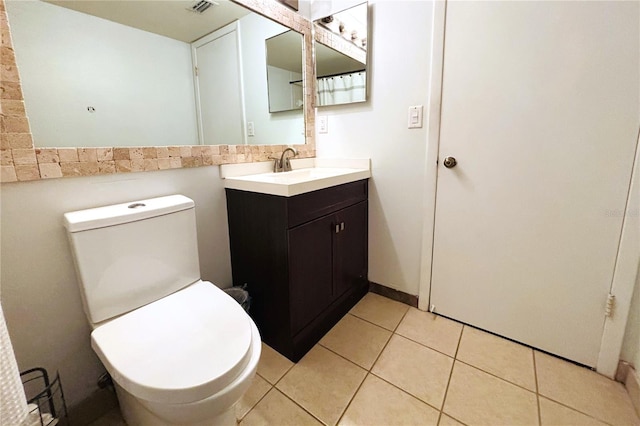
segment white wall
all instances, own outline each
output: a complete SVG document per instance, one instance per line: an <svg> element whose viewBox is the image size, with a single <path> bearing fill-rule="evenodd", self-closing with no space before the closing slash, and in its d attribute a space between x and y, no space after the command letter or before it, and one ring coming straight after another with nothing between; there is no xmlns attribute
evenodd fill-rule
<svg viewBox="0 0 640 426"><path fill-rule="evenodd" d="M71 254L62 219L63 212L177 193L195 199L202 278L224 287L231 286L231 273L225 196L218 166L153 172L36 181L23 183L3 184L1 188L1 232L0 281L2 288L2 304L19 366L21 370L38 366L60 371L68 405L74 405L97 390L96 380L104 370L90 346L90 331L83 311Z"/></svg>
<svg viewBox="0 0 640 426"><path fill-rule="evenodd" d="M240 19L240 29L245 106L246 122L254 122L255 136L247 136L247 144L305 144L303 110L269 113L269 105L267 85L267 70L265 48L265 40L288 29L274 22L255 13L251 13Z"/></svg>
<svg viewBox="0 0 640 426"><path fill-rule="evenodd" d="M370 183L369 206L369 280L415 295L418 294L420 268L425 157L427 140L426 129L407 129L407 111L409 106L420 105L427 106L430 57L432 1L377 1L372 4L370 12L372 29L369 74L370 100L363 104L318 108L318 115L327 115L329 133L316 135L318 157L371 157L373 176Z"/></svg>
<svg viewBox="0 0 640 426"><path fill-rule="evenodd" d="M293 109L302 109L303 96L302 83L296 84L290 84L291 81L302 81L302 74L269 65L267 67L268 73L269 107L271 111L287 111Z"/></svg>
<svg viewBox="0 0 640 426"><path fill-rule="evenodd" d="M147 146L189 144L198 144L191 54L189 44L39 1L19 1L11 0L6 2L18 67L21 75L26 105L36 146ZM94 114L87 111L89 106L96 108Z"/></svg>

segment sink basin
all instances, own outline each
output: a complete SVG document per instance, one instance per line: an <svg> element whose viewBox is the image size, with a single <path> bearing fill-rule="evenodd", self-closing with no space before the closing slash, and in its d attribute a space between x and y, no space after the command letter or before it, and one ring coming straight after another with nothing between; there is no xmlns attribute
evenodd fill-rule
<svg viewBox="0 0 640 426"><path fill-rule="evenodd" d="M242 176L226 177L224 184L225 188L235 189L288 197L347 183L371 177L370 169L358 168L313 167L278 173L262 173Z"/></svg>

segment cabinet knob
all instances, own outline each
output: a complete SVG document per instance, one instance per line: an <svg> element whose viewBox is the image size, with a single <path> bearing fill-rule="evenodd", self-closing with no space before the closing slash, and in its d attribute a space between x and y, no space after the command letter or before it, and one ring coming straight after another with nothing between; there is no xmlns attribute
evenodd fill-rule
<svg viewBox="0 0 640 426"><path fill-rule="evenodd" d="M335 232L337 235L340 231L340 226L341 225L337 224L335 226Z"/></svg>

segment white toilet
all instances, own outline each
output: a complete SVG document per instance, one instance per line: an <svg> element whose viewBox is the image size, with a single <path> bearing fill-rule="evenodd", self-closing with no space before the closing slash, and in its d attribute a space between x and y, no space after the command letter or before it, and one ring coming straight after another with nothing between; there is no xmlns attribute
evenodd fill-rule
<svg viewBox="0 0 640 426"><path fill-rule="evenodd" d="M68 213L64 217L76 265L85 311L93 329L91 336L92 347L114 380L123 417L129 425L209 425L236 424L234 406L247 389L256 371L261 349L260 337L255 324L236 301L214 285L200 279L194 201L180 194Z"/></svg>

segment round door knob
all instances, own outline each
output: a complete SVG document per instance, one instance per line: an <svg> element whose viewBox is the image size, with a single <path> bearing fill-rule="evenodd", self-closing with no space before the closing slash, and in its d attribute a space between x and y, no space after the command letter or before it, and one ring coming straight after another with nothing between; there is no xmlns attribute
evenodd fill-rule
<svg viewBox="0 0 640 426"><path fill-rule="evenodd" d="M456 166L457 164L457 162L455 158L453 157L446 157L443 162L444 166L447 168L452 168Z"/></svg>

